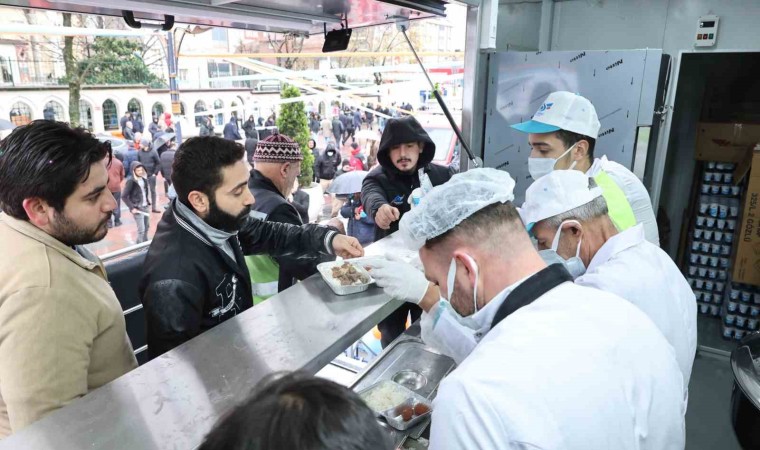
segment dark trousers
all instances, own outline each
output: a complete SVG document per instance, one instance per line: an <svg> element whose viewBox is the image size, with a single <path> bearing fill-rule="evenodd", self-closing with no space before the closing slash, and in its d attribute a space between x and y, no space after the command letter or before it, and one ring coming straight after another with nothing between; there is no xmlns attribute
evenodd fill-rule
<svg viewBox="0 0 760 450"><path fill-rule="evenodd" d="M120 223L121 213L121 192L112 192L113 197L116 201L116 207L114 211L112 216L115 223Z"/></svg>
<svg viewBox="0 0 760 450"><path fill-rule="evenodd" d="M421 317L422 310L419 306L409 303L405 303L378 324L378 327L381 333L381 343L384 349L405 331L406 327L407 315L411 314L412 324Z"/></svg>
<svg viewBox="0 0 760 450"><path fill-rule="evenodd" d="M151 195L151 201L152 209L157 209L157 204L156 199L157 195L156 188L156 176L155 174L148 177L148 182L150 187Z"/></svg>
<svg viewBox="0 0 760 450"><path fill-rule="evenodd" d="M355 133L355 129L349 129L346 133L343 142L343 144L344 146L350 137L352 140L352 142L355 142L355 136L354 138Z"/></svg>

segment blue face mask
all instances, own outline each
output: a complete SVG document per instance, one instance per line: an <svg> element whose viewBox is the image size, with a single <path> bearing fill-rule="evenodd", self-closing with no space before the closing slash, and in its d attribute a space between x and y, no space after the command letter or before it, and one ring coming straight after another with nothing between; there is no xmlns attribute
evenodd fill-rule
<svg viewBox="0 0 760 450"><path fill-rule="evenodd" d="M579 221L569 220L561 223L556 233L550 250L545 250L540 253L547 264L551 264L547 260L547 258L553 260L553 262L561 262L565 267L573 278L574 279L578 278L586 272L586 267L579 255L582 240L579 240L576 251L576 255L566 259L562 258L557 252L562 229L563 225L567 223L574 223L580 226ZM547 251L553 253L561 261L558 261Z"/></svg>

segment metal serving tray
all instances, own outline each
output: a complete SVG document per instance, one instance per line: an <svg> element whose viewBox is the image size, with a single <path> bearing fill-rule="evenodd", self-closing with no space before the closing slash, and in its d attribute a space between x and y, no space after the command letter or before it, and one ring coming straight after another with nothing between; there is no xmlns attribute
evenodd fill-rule
<svg viewBox="0 0 760 450"><path fill-rule="evenodd" d="M406 335L402 336L394 342L360 374L351 387L354 391L359 392L382 380L388 380L395 381L421 396L430 401L434 398L438 387L443 378L457 366L454 360L425 345L421 339ZM402 444L408 435L418 440L430 422L429 414L419 424L405 431L394 431L393 436L397 447Z"/></svg>
<svg viewBox="0 0 760 450"><path fill-rule="evenodd" d="M317 265L317 269L326 283L333 291L338 296L349 295L367 291L374 280L369 272L367 271L360 265L351 260L343 260L341 261L327 262ZM333 278L331 270L334 267L339 266L347 262L352 264L358 271L369 279L368 283L344 286L339 283Z"/></svg>
<svg viewBox="0 0 760 450"><path fill-rule="evenodd" d="M403 336L393 343L359 375L352 388L357 392L363 390L379 381L386 380L394 381L427 399L432 399L436 390L442 379L456 367L454 360L425 345L421 339Z"/></svg>
<svg viewBox="0 0 760 450"><path fill-rule="evenodd" d="M417 395L413 394L407 401L395 408L390 409L382 413L387 423L397 430L405 431L424 421L432 414L432 403ZM418 415L413 415L411 419L405 422L402 416L396 413L398 407L408 406L413 409L419 404L425 405L427 408L426 412Z"/></svg>
<svg viewBox="0 0 760 450"><path fill-rule="evenodd" d="M391 405L385 408L375 410L376 415L385 419L387 423L397 430L405 431L422 422L432 412L432 405L426 398L395 382L390 380L382 380L359 392L358 395L365 399L375 391L381 389L392 389L403 395L404 399L402 402ZM427 413L412 416L409 421L404 421L399 412L397 415L397 408L408 406L412 408L420 403L427 407Z"/></svg>

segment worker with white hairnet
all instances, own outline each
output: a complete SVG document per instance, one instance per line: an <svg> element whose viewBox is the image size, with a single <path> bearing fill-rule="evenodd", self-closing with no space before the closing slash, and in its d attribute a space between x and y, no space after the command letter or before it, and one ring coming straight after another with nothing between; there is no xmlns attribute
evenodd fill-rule
<svg viewBox="0 0 760 450"><path fill-rule="evenodd" d="M432 331L437 335L453 333L455 340L468 333L477 343L471 353L441 383L434 403L430 449L550 449L583 450L594 449L639 450L684 449L684 407L683 380L669 344L652 322L639 309L614 294L576 285L563 265L546 265L536 251L512 202L514 182L508 173L491 169L475 169L453 177L449 182L431 190L420 203L402 218L399 231L418 246L425 275L401 262L372 263L375 280L391 295L414 303L439 291L441 296Z"/></svg>
<svg viewBox="0 0 760 450"><path fill-rule="evenodd" d="M593 179L577 171L555 171L539 179L528 188L521 214L528 230L537 238L539 250L557 253L576 280L576 284L593 287L618 295L641 309L657 326L673 348L684 379L684 388L688 386L696 350L697 332L697 311L695 295L673 260L661 249L645 239L644 226L640 224L619 233L609 216L606 201Z"/></svg>

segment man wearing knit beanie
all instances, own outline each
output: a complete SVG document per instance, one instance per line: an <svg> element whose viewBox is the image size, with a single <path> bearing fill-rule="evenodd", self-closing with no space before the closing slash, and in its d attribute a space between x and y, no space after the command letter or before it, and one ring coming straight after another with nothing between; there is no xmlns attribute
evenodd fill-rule
<svg viewBox="0 0 760 450"><path fill-rule="evenodd" d="M296 179L300 173L303 157L299 144L286 135L274 134L258 142L252 157L253 167L249 181L249 187L256 201L252 209L259 213L263 220L298 225L302 225L302 221L297 210L288 200L292 193ZM281 257L273 258L267 255L245 256L251 277L255 304L259 303L294 284L295 280L301 280L316 273L316 265L324 260L316 255L310 258L298 257Z"/></svg>

